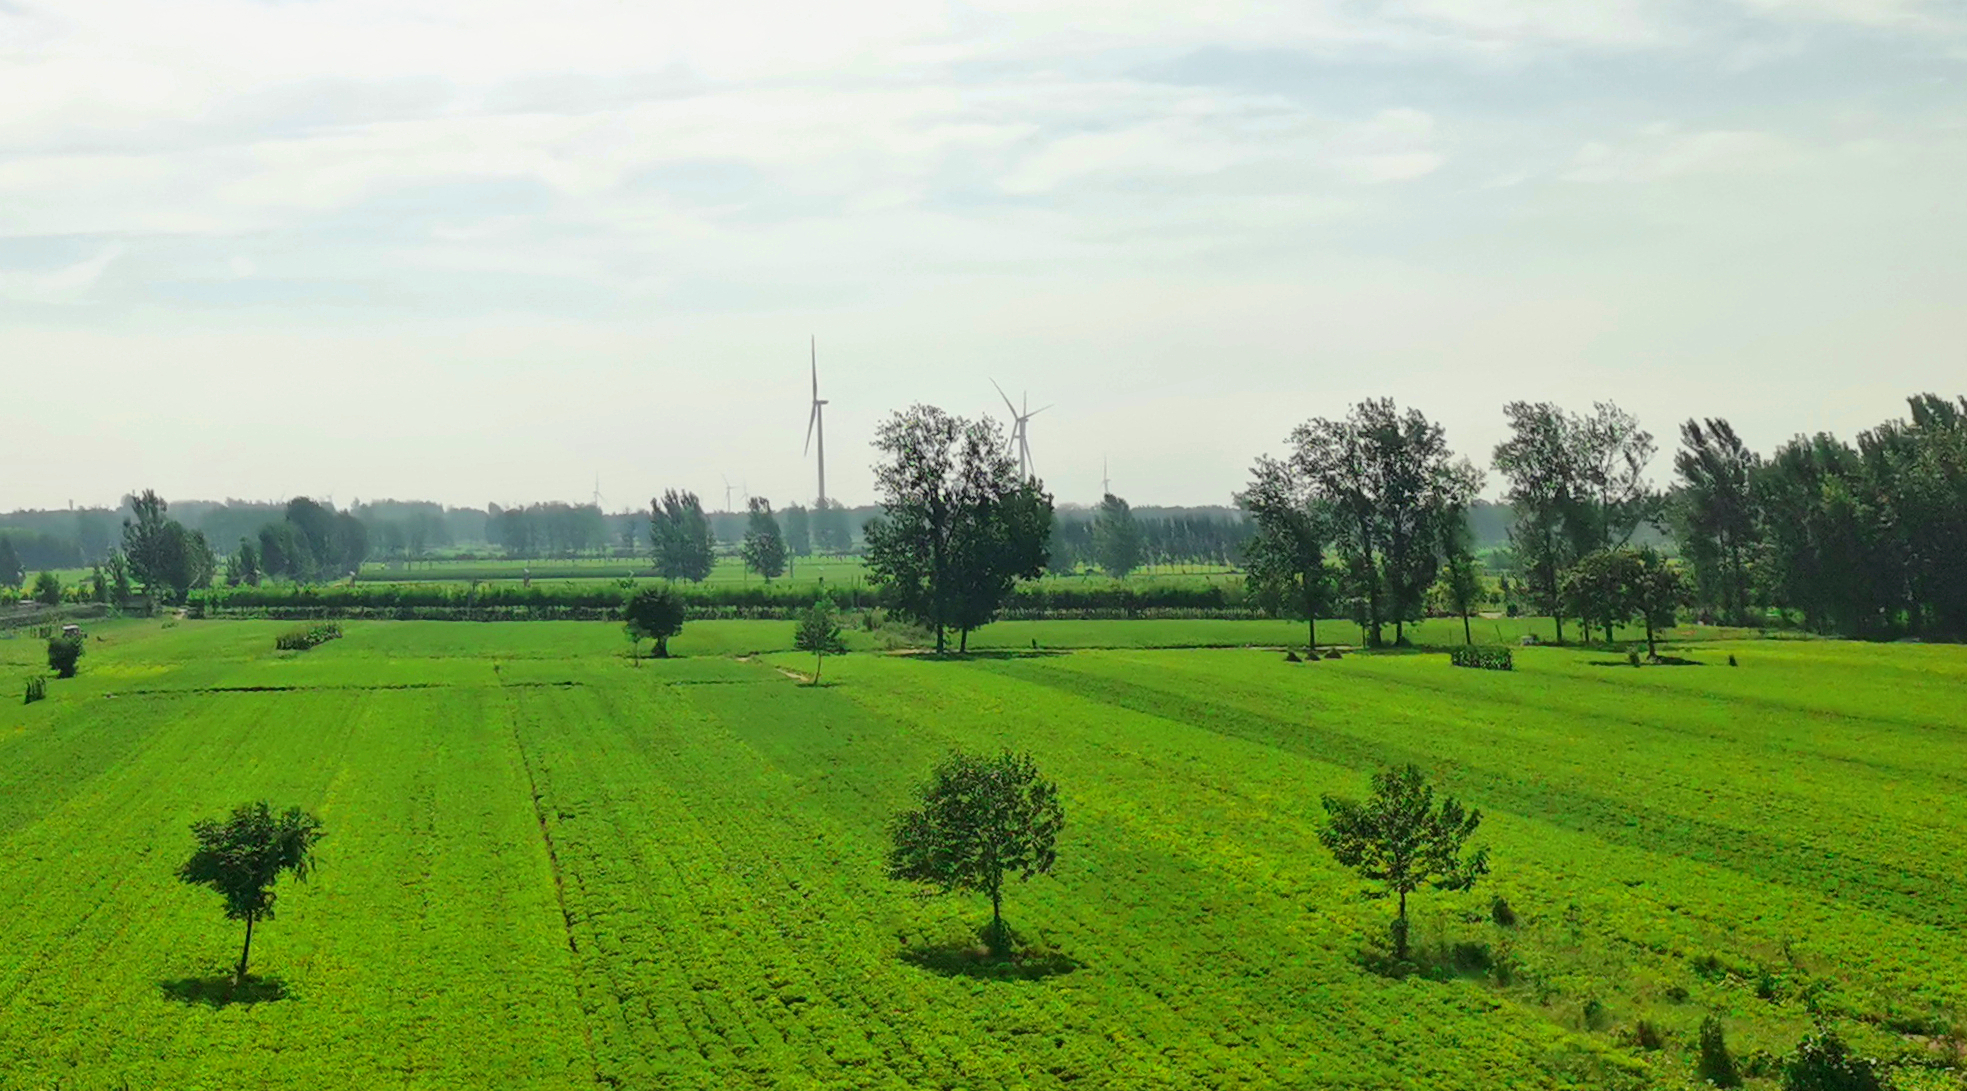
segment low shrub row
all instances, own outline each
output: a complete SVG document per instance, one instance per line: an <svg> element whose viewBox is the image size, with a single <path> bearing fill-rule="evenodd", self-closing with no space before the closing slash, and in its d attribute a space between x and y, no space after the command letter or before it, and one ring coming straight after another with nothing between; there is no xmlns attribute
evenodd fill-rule
<svg viewBox="0 0 1967 1091"><path fill-rule="evenodd" d="M1473 646L1465 645L1452 648L1449 653L1451 662L1454 666L1481 669L1508 671L1513 670L1513 656L1509 647Z"/></svg>
<svg viewBox="0 0 1967 1091"><path fill-rule="evenodd" d="M475 585L460 583L365 583L312 586L281 584L213 589L193 595L187 609L197 617L465 619L615 619L630 588L615 582L586 581L525 587L510 583ZM1264 616L1238 586L1151 585L1143 588L1050 586L1038 581L1016 587L1001 616L1021 620L1056 619L1208 618L1249 619ZM676 583L675 589L692 619L792 619L812 604L816 591L810 584L740 585ZM828 593L842 610L867 610L886 605L881 590L864 586L828 587Z"/></svg>
<svg viewBox="0 0 1967 1091"><path fill-rule="evenodd" d="M286 651L304 651L342 636L341 626L334 621L323 621L288 629L276 637L276 649Z"/></svg>

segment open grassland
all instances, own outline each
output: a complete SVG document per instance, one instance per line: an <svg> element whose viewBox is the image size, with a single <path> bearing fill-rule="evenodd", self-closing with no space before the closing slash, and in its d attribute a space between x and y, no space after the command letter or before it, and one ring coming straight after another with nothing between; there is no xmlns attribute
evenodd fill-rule
<svg viewBox="0 0 1967 1091"><path fill-rule="evenodd" d="M679 659L630 666L616 625L348 623L344 637L304 653L275 653L276 622L104 625L77 679L51 683L50 699L0 716L0 1087L1053 1088L1690 1086L1695 1026L1718 1011L1740 1056L1779 1055L1809 1029L1808 997L1868 1052L1934 1057L1925 1040L1967 1003L1966 650L1955 648L1743 641L1680 649L1708 666L1633 669L1601 652L1527 648L1509 673L1452 669L1439 654L1359 655L1308 665L1241 648L1056 650L1070 645L1271 642L1269 623L1047 622L987 627L970 659L855 654L827 663L828 687L800 686L787 622L693 623L676 643ZM1024 939L1050 953L1014 980L972 975L961 956L989 907L969 898L924 899L882 877L883 823L949 746L1027 748L1060 784L1070 816L1057 877L1012 889L1006 911ZM1471 894L1416 899L1426 972L1392 977L1380 963L1387 904L1367 901L1317 844L1320 792L1360 793L1371 770L1411 759L1484 811L1496 874ZM256 1002L219 1003L238 936L211 895L174 882L190 822L256 796L317 810L329 830L314 883L289 887L255 945ZM39 641L0 639L0 678L39 667ZM1657 1052L1630 1043L1642 1018L1667 1035ZM1514 927L1491 919L1496 894L1515 908ZM1932 1072L1910 1074L1910 1087L1955 1086Z"/></svg>

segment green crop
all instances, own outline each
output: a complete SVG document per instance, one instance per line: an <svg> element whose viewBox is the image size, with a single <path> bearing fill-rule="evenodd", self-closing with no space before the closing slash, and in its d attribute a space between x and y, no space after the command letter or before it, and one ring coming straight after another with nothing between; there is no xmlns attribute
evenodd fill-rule
<svg viewBox="0 0 1967 1091"><path fill-rule="evenodd" d="M1602 650L1518 648L1513 672L1454 669L1443 655L1369 654L1295 665L1264 649L1065 646L1288 643L1300 630L1287 622L1007 622L985 628L970 659L871 654L871 635L851 626L824 688L798 685L792 622L690 622L669 659L631 667L616 624L359 622L301 657L274 651L280 622L105 623L92 631L89 669L37 704L0 710L0 1087L1029 1088L1392 1086L1416 1088L1685 1086L1695 1073L1702 1016L1716 1011L1744 1072L1769 1071L1824 1017L1863 1055L1933 1057L1925 1045L1966 1002L1967 799L1959 792L1967 655L1961 648L1755 641L1675 646L1694 666L1633 668ZM1027 958L1007 974L969 957L991 908L976 895L923 899L885 876L886 822L950 748L1030 751L1071 814L1050 879L1021 887L1004 908ZM1483 815L1492 872L1468 894L1431 894L1412 906L1416 973L1402 978L1383 956L1386 911L1319 845L1320 794L1361 795L1372 772L1408 761ZM224 988L239 938L171 869L190 850L187 823L256 797L301 805L331 829L309 884L282 889L279 918L254 943L254 990ZM0 639L0 667L38 668L39 642Z"/></svg>

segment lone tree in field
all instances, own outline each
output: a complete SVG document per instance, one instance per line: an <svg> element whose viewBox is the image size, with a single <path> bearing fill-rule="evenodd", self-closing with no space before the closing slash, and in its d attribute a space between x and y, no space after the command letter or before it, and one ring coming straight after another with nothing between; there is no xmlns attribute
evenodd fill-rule
<svg viewBox="0 0 1967 1091"><path fill-rule="evenodd" d="M1140 527L1126 500L1107 492L1096 510L1092 528L1095 561L1110 578L1123 579L1140 566L1142 558L1142 536Z"/></svg>
<svg viewBox="0 0 1967 1091"><path fill-rule="evenodd" d="M681 597L668 587L651 586L637 589L624 601L623 612L626 633L634 643L636 659L639 664L639 642L646 638L655 642L654 656L662 659L668 657L667 640L681 632L685 618L685 611Z"/></svg>
<svg viewBox="0 0 1967 1091"><path fill-rule="evenodd" d="M841 626L837 623L834 605L830 598L821 597L801 615L795 634L795 649L802 651L812 651L815 656L815 669L812 680L814 686L819 684L823 659L827 655L838 655L846 652Z"/></svg>
<svg viewBox="0 0 1967 1091"><path fill-rule="evenodd" d="M177 872L182 882L211 888L224 898L226 918L246 922L245 938L234 978L235 985L245 982L255 922L274 918L274 884L282 873L291 873L297 881L305 881L314 867L313 849L323 835L319 819L293 807L276 816L265 801L236 807L228 819L199 821L191 827L199 847Z"/></svg>
<svg viewBox="0 0 1967 1091"><path fill-rule="evenodd" d="M1056 860L1056 841L1065 819L1055 784L1041 777L1029 754L1014 754L1007 750L994 758L954 751L938 765L920 791L921 807L897 815L891 826L892 848L888 862L891 879L933 884L945 894L959 889L988 895L994 912L987 943L994 954L1008 955L1008 938L1001 910L1003 882L1013 876L1026 880L1050 872Z"/></svg>
<svg viewBox="0 0 1967 1091"><path fill-rule="evenodd" d="M1465 810L1454 797L1445 797L1437 808L1432 789L1416 766L1409 765L1373 775L1374 794L1364 803L1330 795L1321 798L1329 820L1318 836L1339 862L1369 880L1381 883L1385 889L1368 894L1372 897L1398 896L1398 913L1392 929L1396 957L1404 959L1408 952L1407 896L1425 883L1442 890L1467 890L1488 871L1486 846L1464 856L1465 844L1481 822L1480 810Z"/></svg>

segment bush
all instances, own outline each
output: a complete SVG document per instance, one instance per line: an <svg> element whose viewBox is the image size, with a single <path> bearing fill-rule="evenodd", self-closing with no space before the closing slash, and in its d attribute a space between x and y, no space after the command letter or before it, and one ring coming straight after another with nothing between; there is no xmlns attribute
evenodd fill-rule
<svg viewBox="0 0 1967 1091"><path fill-rule="evenodd" d="M1637 1048L1649 1051L1656 1051L1664 1048L1666 1036L1662 1028L1648 1020L1642 1019L1637 1021L1632 1032L1632 1041Z"/></svg>
<svg viewBox="0 0 1967 1091"><path fill-rule="evenodd" d="M1879 1073L1879 1067L1874 1060L1852 1054L1833 1029L1821 1027L1802 1041L1783 1066L1782 1085L1785 1091L1882 1091L1886 1086Z"/></svg>
<svg viewBox="0 0 1967 1091"><path fill-rule="evenodd" d="M1453 648L1449 654L1453 666L1505 671L1513 670L1513 658L1511 650L1505 646L1496 647L1463 645Z"/></svg>
<svg viewBox="0 0 1967 1091"><path fill-rule="evenodd" d="M60 603L62 595L62 586L58 577L53 572L43 571L37 576L33 586L32 596L34 600L45 605L54 606Z"/></svg>
<svg viewBox="0 0 1967 1091"><path fill-rule="evenodd" d="M1514 928L1518 922L1518 916L1506 899L1500 896L1495 896L1492 901L1491 910L1491 917L1495 924L1508 928Z"/></svg>
<svg viewBox="0 0 1967 1091"><path fill-rule="evenodd" d="M294 627L276 636L276 649L284 651L304 651L342 636L342 630L337 622L329 621Z"/></svg>
<svg viewBox="0 0 1967 1091"><path fill-rule="evenodd" d="M44 678L37 676L29 679L26 684L24 704L31 704L46 699L46 687Z"/></svg>
<svg viewBox="0 0 1967 1091"><path fill-rule="evenodd" d="M49 667L56 671L58 677L63 679L72 678L76 675L80 658L84 651L84 643L79 635L58 635L50 638L47 647L47 659Z"/></svg>
<svg viewBox="0 0 1967 1091"><path fill-rule="evenodd" d="M1697 1070L1700 1076L1717 1088L1741 1087L1742 1079L1734 1060L1726 1044L1722 1024L1714 1014L1708 1014L1700 1026Z"/></svg>

